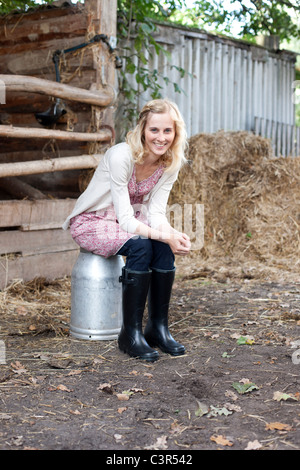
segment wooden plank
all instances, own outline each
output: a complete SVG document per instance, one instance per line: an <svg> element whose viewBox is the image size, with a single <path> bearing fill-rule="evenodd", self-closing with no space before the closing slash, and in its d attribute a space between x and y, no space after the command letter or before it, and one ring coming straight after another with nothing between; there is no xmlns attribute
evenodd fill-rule
<svg viewBox="0 0 300 470"><path fill-rule="evenodd" d="M43 253L49 253L66 251L78 248L78 246L72 238L69 231L65 231L61 229L50 229L48 230L22 231L23 230L12 230L0 232L0 254L20 254L24 256Z"/></svg>
<svg viewBox="0 0 300 470"><path fill-rule="evenodd" d="M43 254L39 254L31 256L21 257L14 259L10 259L7 257L0 257L0 289L4 289L8 285L14 280L19 279L25 281L33 280L36 277L42 277L51 280L71 275L74 264L79 254L79 250L71 250L63 252Z"/></svg>
<svg viewBox="0 0 300 470"><path fill-rule="evenodd" d="M55 200L46 200L30 201L26 200L16 201L0 201L0 227L14 227L27 226L28 228L36 226L40 228L44 226L49 228L49 223L51 223L53 228L61 228L62 223L73 210L76 200L72 199L59 199Z"/></svg>

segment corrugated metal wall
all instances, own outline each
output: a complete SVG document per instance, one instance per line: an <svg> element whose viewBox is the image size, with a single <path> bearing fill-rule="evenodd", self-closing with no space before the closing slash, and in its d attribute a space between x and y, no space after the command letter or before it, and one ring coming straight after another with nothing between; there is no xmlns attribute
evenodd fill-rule
<svg viewBox="0 0 300 470"><path fill-rule="evenodd" d="M272 52L264 48L246 43L192 30L170 26L163 26L159 25L154 38L166 48L171 56L169 60L161 53L158 57L155 53L152 58L145 52L148 57L150 69L157 69L160 73L179 85L183 92L179 94L174 91L173 85L167 85L161 78L162 93L177 103L185 119L189 136L202 132L212 133L221 129L228 130L242 130L255 131L255 119L259 118L281 124L294 125L295 121L295 112L292 98L294 90L292 84L295 79L295 54L286 51ZM182 79L176 68L171 66L181 67L187 72ZM146 91L142 96L140 105L151 97Z"/></svg>

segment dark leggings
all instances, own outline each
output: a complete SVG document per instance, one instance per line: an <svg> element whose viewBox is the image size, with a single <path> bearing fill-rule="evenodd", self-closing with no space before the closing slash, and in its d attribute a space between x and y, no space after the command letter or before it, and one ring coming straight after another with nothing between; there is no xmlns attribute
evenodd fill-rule
<svg viewBox="0 0 300 470"><path fill-rule="evenodd" d="M153 269L169 271L174 269L174 262L175 258L173 253L168 244L159 241L137 236L127 241L116 254L126 256L126 268L135 271L148 271L149 269Z"/></svg>

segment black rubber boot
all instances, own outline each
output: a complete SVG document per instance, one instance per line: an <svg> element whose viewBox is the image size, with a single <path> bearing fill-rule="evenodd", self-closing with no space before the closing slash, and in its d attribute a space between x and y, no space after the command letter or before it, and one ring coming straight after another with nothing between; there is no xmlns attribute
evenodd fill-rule
<svg viewBox="0 0 300 470"><path fill-rule="evenodd" d="M152 362L156 361L159 357L158 352L149 346L144 337L142 330L142 322L151 276L151 271L147 272L141 272L128 270L123 267L120 279L122 283L122 299L123 321L121 330L118 339L119 349L133 357L137 357Z"/></svg>
<svg viewBox="0 0 300 470"><path fill-rule="evenodd" d="M184 355L185 351L185 347L181 344L175 341L168 329L168 315L170 298L175 275L175 269L172 271L161 271L152 269L151 281L149 290L148 305L149 316L144 335L149 345L154 347L157 346L164 352L174 356Z"/></svg>

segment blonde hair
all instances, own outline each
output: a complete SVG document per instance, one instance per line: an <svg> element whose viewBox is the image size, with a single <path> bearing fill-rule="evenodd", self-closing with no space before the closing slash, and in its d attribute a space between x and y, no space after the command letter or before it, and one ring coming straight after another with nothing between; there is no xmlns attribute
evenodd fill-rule
<svg viewBox="0 0 300 470"><path fill-rule="evenodd" d="M126 140L127 144L130 146L135 163L142 163L146 154L144 132L147 120L150 113L159 114L168 113L174 122L175 126L175 137L171 147L161 158L160 160L165 166L168 171L177 171L186 161L185 153L187 148L187 136L185 123L179 110L176 104L166 99L157 99L148 102L141 110L136 127L127 133Z"/></svg>

